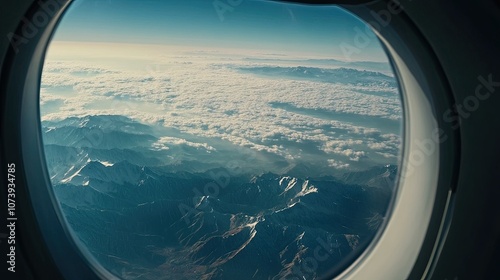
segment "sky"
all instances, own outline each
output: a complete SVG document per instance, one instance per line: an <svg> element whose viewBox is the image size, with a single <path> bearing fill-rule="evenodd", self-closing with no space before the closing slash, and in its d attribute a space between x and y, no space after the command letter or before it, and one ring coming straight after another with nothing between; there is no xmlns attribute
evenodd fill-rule
<svg viewBox="0 0 500 280"><path fill-rule="evenodd" d="M339 47L343 43L354 43L358 30L366 30L364 23L337 7L322 8L249 0L217 12L214 3L239 3L235 0L118 1L76 0L63 18L49 47L43 71L40 103L42 120L54 120L91 115L124 115L141 122L176 129L175 134L166 133L151 149L157 149L183 141L218 150L222 142L267 153L291 163L314 162L339 170L368 168L375 165L396 164L400 148L401 106L399 92L386 56L376 39L372 39L351 62L347 63Z"/></svg>
<svg viewBox="0 0 500 280"><path fill-rule="evenodd" d="M338 7L315 7L293 4L276 3L263 0L150 0L75 0L66 13L58 29L54 40L59 41L99 42L172 45L226 48L254 49L313 54L340 59L378 61L386 61L387 59L377 40L372 36L367 46L359 46L354 43L359 31L366 32L366 25L356 17ZM357 50L347 58L342 47L351 46Z"/></svg>

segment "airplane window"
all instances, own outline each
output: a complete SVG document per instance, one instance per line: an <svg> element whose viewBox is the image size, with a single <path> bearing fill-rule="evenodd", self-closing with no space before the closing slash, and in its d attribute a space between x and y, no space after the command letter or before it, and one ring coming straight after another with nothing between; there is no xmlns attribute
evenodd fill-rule
<svg viewBox="0 0 500 280"><path fill-rule="evenodd" d="M74 2L60 23L46 55L40 92L40 107L45 156L53 189L72 235L92 256L97 263L118 277L125 279L315 279L331 276L354 261L374 239L390 212L390 202L397 188L398 168L401 157L403 111L398 84L386 54L375 35L359 18L336 6L312 6L251 0L106 1L89 0Z"/></svg>

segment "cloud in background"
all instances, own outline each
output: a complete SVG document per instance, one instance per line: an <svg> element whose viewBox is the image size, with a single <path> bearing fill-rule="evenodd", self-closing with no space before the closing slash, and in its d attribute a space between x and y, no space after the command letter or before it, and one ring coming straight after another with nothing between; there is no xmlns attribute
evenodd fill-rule
<svg viewBox="0 0 500 280"><path fill-rule="evenodd" d="M99 115L123 115L146 123L174 129L182 134L192 136L184 144L212 149L208 143L191 143L196 138L216 139L226 141L238 146L276 155L289 161L312 160L316 157L324 159L330 166L339 168L367 166L378 163L396 163L400 147L401 109L399 94L393 83L371 83L330 82L306 78L299 79L240 71L242 67L259 67L276 68L284 65L250 62L241 55L219 51L210 53L174 50L158 53L159 60L140 58L132 53L126 57L101 61L91 52L80 59L62 57L57 46L52 48L44 67L41 90L41 101L42 120L59 120L74 116ZM172 135L163 135L155 148L168 147L167 143L173 144ZM309 67L318 71L331 71L327 68ZM67 50L69 44L63 44L62 48ZM222 55L227 63L220 63ZM342 73L342 68L331 68ZM297 65L291 68L304 67L304 65Z"/></svg>

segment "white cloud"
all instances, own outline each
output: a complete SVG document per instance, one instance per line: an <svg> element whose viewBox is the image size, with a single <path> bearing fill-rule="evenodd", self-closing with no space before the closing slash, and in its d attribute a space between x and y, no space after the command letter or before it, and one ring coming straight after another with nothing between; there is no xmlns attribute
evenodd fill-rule
<svg viewBox="0 0 500 280"><path fill-rule="evenodd" d="M207 152L215 151L216 149L206 143L197 143L185 140L185 139L173 137L165 136L167 137L162 137L158 139L159 140L152 144L152 147L158 150L167 150L169 149L169 145L183 145L196 148L198 149L202 148L206 150L207 150Z"/></svg>
<svg viewBox="0 0 500 280"><path fill-rule="evenodd" d="M401 117L400 101L395 88L365 88L361 86L267 78L237 72L231 67L213 63L209 58L200 59L187 56L180 64L178 58L155 65L129 71L109 66L96 65L85 61L47 61L42 78L41 102L44 120L65 118L69 116L79 116L105 114L116 114L125 115L149 123L160 123L167 127L174 127L182 133L227 140L234 144L272 153L288 158L294 158L294 152L283 143L297 143L314 142L324 153L346 157L353 163L369 156L369 150L397 155L400 144L400 135L385 133L380 129L347 122L339 114L349 114L398 121ZM332 112L330 117L322 117L271 106L272 103L289 104L298 110L322 110L327 113ZM156 143L158 149L167 149L169 145L179 145L182 139L176 140L165 137ZM368 90L383 90L395 93L393 98L361 93ZM205 143L186 142L184 144L209 150L214 148ZM64 100L57 108L44 107L49 101Z"/></svg>
<svg viewBox="0 0 500 280"><path fill-rule="evenodd" d="M328 165L337 169L346 169L350 167L350 164L341 162L334 159L328 159Z"/></svg>

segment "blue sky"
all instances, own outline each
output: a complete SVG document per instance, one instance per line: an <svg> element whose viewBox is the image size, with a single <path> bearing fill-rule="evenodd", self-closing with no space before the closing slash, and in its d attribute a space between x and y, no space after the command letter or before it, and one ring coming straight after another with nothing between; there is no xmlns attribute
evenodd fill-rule
<svg viewBox="0 0 500 280"><path fill-rule="evenodd" d="M355 27L365 31L365 24L348 13L336 7L313 7L291 4L275 3L263 0L242 0L240 4L235 0L110 0L76 0L64 17L57 31L55 40L60 41L109 42L148 44L203 46L210 47L254 49L273 51L285 51L314 53L335 58L342 58L341 44L346 43L354 46ZM352 59L359 60L387 61L377 40L373 38L367 47L359 48L360 52ZM217 12L214 3L221 9ZM239 4L231 6L230 2Z"/></svg>
<svg viewBox="0 0 500 280"><path fill-rule="evenodd" d="M340 63L324 58L343 59L339 46L343 43L354 43L358 30L365 30L364 23L337 7L321 8L252 0L246 0L224 13L222 20L213 6L214 0L133 1L129 0L77 0L62 21L48 52L42 80L41 97L42 119L59 120L74 116L120 114L147 124L158 124L181 134L166 135L202 145L214 145L226 142L271 156L279 162L321 162L327 172L346 169L359 170L375 165L396 164L400 143L401 105L396 85L371 72L359 72L384 63ZM386 61L386 56L374 37L370 46L363 48L356 60ZM316 67L351 67L356 69L334 71ZM276 164L276 173L284 167ZM221 161L227 161L226 156L221 153ZM361 81L353 75L367 78Z"/></svg>

